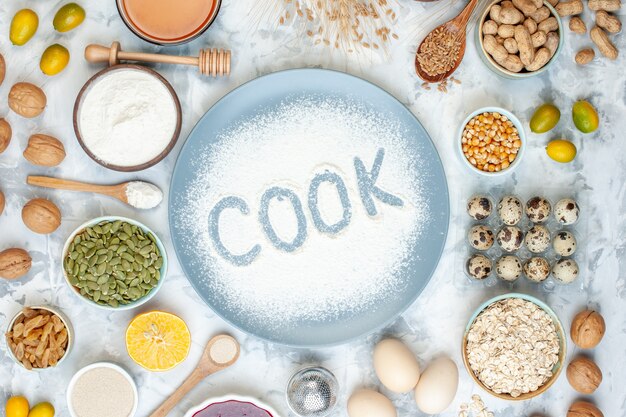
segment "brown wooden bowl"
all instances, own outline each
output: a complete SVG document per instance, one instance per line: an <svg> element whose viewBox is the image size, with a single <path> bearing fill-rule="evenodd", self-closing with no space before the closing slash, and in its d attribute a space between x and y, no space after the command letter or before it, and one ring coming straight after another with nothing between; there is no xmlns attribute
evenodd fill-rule
<svg viewBox="0 0 626 417"><path fill-rule="evenodd" d="M100 71L90 78L84 85L79 92L76 99L73 112L73 124L76 137L81 147L88 156L97 163L102 166L109 169L122 172L133 172L143 170L155 165L167 156L175 146L180 134L182 122L182 112L180 102L175 91L169 82L157 72L153 70L139 65L129 64L119 64L107 68ZM91 152L84 142L82 138L78 124L78 117L84 94L95 82L103 76L112 71L120 70L121 69L128 69L142 71L154 77L158 80L168 89L174 101L177 113L177 123L171 140L162 152L154 158L144 163L134 166L120 166L104 162Z"/></svg>
<svg viewBox="0 0 626 417"><path fill-rule="evenodd" d="M561 322L555 312L546 304L540 300L527 294L517 293L508 293L493 298L485 302L474 312L467 325L463 336L462 345L462 356L465 367L468 373L477 385L490 394L498 398L510 401L522 401L530 399L540 395L549 389L558 378L563 368L566 359L567 345L567 337ZM556 329L560 346L557 363L553 366L552 375L545 384L539 387L535 392L524 393L517 397L506 394L495 393L483 384L474 373L471 368L467 356L467 335L477 316L488 307L496 302L500 301L508 298L519 298L534 303L549 315L552 319Z"/></svg>

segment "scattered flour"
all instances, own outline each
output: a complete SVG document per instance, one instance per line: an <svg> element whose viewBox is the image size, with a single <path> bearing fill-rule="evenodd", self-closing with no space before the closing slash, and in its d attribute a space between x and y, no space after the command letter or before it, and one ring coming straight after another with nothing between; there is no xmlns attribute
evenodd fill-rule
<svg viewBox="0 0 626 417"><path fill-rule="evenodd" d="M313 323L339 317L348 313L377 309L378 302L403 291L411 277L406 272L424 225L430 215L427 199L422 189L422 177L429 174L420 171L419 145L390 116L373 112L358 104L346 100L293 97L267 112L248 119L220 134L216 141L210 141L196 156L192 167L196 174L185 191L185 198L175 203L174 227L186 236L185 248L197 261L194 267L203 271L203 278L217 298L224 299L232 311L264 326L276 327L305 320ZM277 250L268 239L259 221L259 209L262 193L274 186L289 188L299 197L306 219L307 236L302 246L291 252ZM351 207L351 216L348 226L336 234L322 233L315 227L307 199L310 183L314 176L327 170L337 173L345 183ZM218 254L210 234L208 216L218 201L228 195L244 199L250 209L248 215L234 209L223 210L219 219L219 236L224 246L234 253L245 253L258 244L261 250L250 264L242 266L233 265ZM384 149L384 158L375 184L382 190L402 199L403 206L394 206L373 198L378 214L370 216L361 200L355 165L356 156L370 172L380 149ZM297 234L298 223L290 200L274 198L269 205L269 219L278 237L291 242ZM324 181L318 191L318 205L321 218L329 225L342 219L342 206L336 186Z"/></svg>

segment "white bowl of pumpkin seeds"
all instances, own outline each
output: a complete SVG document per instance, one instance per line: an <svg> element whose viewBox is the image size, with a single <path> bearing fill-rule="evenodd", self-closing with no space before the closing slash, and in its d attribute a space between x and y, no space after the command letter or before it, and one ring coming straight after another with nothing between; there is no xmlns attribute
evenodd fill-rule
<svg viewBox="0 0 626 417"><path fill-rule="evenodd" d="M167 270L167 256L162 242L153 231L138 221L118 216L106 216L93 219L79 226L68 238L63 249L62 267L65 280L76 295L89 304L108 310L126 310L140 306L152 298L162 286Z"/></svg>

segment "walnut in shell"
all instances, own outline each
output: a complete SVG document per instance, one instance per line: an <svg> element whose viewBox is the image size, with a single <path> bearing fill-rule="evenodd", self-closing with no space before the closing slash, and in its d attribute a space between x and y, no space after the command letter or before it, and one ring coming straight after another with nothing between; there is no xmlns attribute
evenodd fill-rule
<svg viewBox="0 0 626 417"><path fill-rule="evenodd" d="M0 54L0 86L3 82L5 77L6 69L6 64L4 58L2 54Z"/></svg>
<svg viewBox="0 0 626 417"><path fill-rule="evenodd" d="M30 136L27 147L22 154L30 163L41 166L52 167L59 165L62 162L66 155L63 144L57 139L51 136L40 134Z"/></svg>
<svg viewBox="0 0 626 417"><path fill-rule="evenodd" d="M40 198L36 198L27 203L22 210L22 218L25 225L35 233L44 234L48 234L53 232L61 225L61 212L55 204L48 200Z"/></svg>
<svg viewBox="0 0 626 417"><path fill-rule="evenodd" d="M568 365L566 373L570 385L578 392L584 394L592 394L599 386L602 381L602 373L598 366L590 359L585 357L580 357L575 359Z"/></svg>
<svg viewBox="0 0 626 417"><path fill-rule="evenodd" d="M5 198L4 194L1 189L0 192L0 216L1 216L4 210L5 206Z"/></svg>
<svg viewBox="0 0 626 417"><path fill-rule="evenodd" d="M36 117L42 113L46 105L47 101L45 93L38 87L30 83L24 82L19 82L12 87L9 93L8 102L9 106L13 111L22 116L28 118Z"/></svg>
<svg viewBox="0 0 626 417"><path fill-rule="evenodd" d="M4 119L0 117L0 153L2 153L6 150L10 143L12 136L12 130L10 124Z"/></svg>
<svg viewBox="0 0 626 417"><path fill-rule="evenodd" d="M585 401L577 401L571 405L567 413L567 417L604 417L603 413L593 404Z"/></svg>
<svg viewBox="0 0 626 417"><path fill-rule="evenodd" d="M11 248L0 252L0 277L7 279L16 279L26 274L30 269L32 264L32 260L28 253L25 250L17 248Z"/></svg>
<svg viewBox="0 0 626 417"><path fill-rule="evenodd" d="M606 329L604 319L598 312L590 310L584 310L576 315L572 323L570 335L574 343L581 348L586 349L591 349L598 345L603 337Z"/></svg>

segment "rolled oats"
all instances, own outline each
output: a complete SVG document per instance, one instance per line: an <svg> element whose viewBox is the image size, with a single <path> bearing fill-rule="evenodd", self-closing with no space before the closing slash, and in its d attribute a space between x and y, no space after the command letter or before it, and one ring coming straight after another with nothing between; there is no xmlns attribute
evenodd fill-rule
<svg viewBox="0 0 626 417"><path fill-rule="evenodd" d="M488 388L497 394L508 394L514 397L537 390L552 377L552 369L557 362L560 348L558 335L552 318L542 309L532 302L517 298L509 298L492 304L479 314L468 332L466 351L469 364L476 377ZM473 401L472 406L481 407L482 401Z"/></svg>

